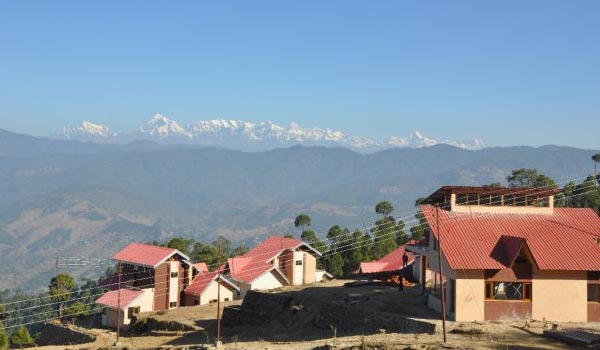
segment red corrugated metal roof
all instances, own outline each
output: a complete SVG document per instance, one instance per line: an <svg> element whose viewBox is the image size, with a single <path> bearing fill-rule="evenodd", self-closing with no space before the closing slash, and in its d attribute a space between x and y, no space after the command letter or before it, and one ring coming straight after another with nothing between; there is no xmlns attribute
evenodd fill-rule
<svg viewBox="0 0 600 350"><path fill-rule="evenodd" d="M103 305L115 309L119 308L123 309L127 307L134 301L143 294L143 291L126 289L120 289L120 294L118 290L110 291L106 293L96 300L96 304Z"/></svg>
<svg viewBox="0 0 600 350"><path fill-rule="evenodd" d="M400 246L391 252L387 255L378 260L373 261L369 262L364 262L360 264L360 268L359 272L366 273L374 273L381 272L396 271L400 270L403 266L403 260L402 258L405 251L406 244ZM408 263L412 263L414 259L413 253L407 252L408 259Z"/></svg>
<svg viewBox="0 0 600 350"><path fill-rule="evenodd" d="M290 249L295 249L301 246L305 246L317 254L321 254L302 241L297 239L277 236L272 236L255 247L242 256L228 259L227 267L231 275L234 279L250 283L255 279L270 270L276 267L268 262L280 254L285 250Z"/></svg>
<svg viewBox="0 0 600 350"><path fill-rule="evenodd" d="M185 259L189 259L189 258L177 250L172 248L163 247L138 243L132 243L114 255L113 259L123 262L140 265L151 267L156 267L174 254L179 254Z"/></svg>
<svg viewBox="0 0 600 350"><path fill-rule="evenodd" d="M185 293L190 295L199 296L207 289L212 282L217 279L218 272L209 272L205 273L201 273L195 278L190 286L185 289ZM222 282L228 284L235 289L239 288L222 276L221 277Z"/></svg>
<svg viewBox="0 0 600 350"><path fill-rule="evenodd" d="M514 240L506 245L506 257L498 259L493 253L503 236L521 238L529 249L536 263L541 270L561 270L600 271L600 249L595 239L600 236L600 218L592 209L582 208L554 208L553 214L513 214L458 213L440 209L440 226L442 231L441 248L452 269L503 269L507 267L505 260L514 255L514 248L519 242ZM426 219L435 236L438 237L436 210L432 205L422 205L421 208Z"/></svg>
<svg viewBox="0 0 600 350"><path fill-rule="evenodd" d="M185 290L185 294L193 295L197 296L201 295L204 291L210 284L214 280L217 278L217 272L210 272L206 273L202 273L197 276L190 285Z"/></svg>

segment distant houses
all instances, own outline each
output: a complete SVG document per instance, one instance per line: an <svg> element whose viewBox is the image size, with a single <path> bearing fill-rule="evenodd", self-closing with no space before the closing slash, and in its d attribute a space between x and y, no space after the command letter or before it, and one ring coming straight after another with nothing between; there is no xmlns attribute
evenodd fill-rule
<svg viewBox="0 0 600 350"><path fill-rule="evenodd" d="M242 256L231 258L216 271L211 272L204 262L192 263L188 257L176 249L137 243L132 243L114 255L113 259L118 262L121 268L121 274L116 273L101 284L108 291L97 300L96 304L105 307L102 324L109 327L127 327L139 312L150 312L171 309L183 306L203 305L216 302L220 296L220 301L229 301L242 298L248 290L272 290L288 285L300 285L331 277L328 273L316 269L316 258L321 254L305 242L296 239L274 236L269 238Z"/></svg>
<svg viewBox="0 0 600 350"><path fill-rule="evenodd" d="M301 285L317 282L317 275L324 276L316 271L316 258L322 254L305 242L297 239L277 236L272 236L252 249L242 256L228 259L227 263L224 269L226 276L228 276L240 287L241 297L244 297L248 290L270 290L289 285Z"/></svg>
<svg viewBox="0 0 600 350"><path fill-rule="evenodd" d="M423 247L415 245L406 248L421 258L419 270L432 272L428 306L441 312L441 290L445 295L446 312L450 319L461 321L506 320L531 318L567 322L600 321L600 218L592 209L578 208L554 208L554 196L561 191L547 189L499 188L444 186L428 197L421 206L430 233L429 244ZM442 272L439 268L438 253L442 256Z"/></svg>

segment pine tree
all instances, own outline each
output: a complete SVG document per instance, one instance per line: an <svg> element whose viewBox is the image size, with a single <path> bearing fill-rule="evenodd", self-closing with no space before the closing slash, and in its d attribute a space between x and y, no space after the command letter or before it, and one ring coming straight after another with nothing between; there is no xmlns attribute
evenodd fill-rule
<svg viewBox="0 0 600 350"><path fill-rule="evenodd" d="M23 345L31 345L33 344L33 340L30 335L28 331L25 327L21 326L20 326L15 333L11 338L11 343L20 347L20 349L23 349Z"/></svg>
<svg viewBox="0 0 600 350"><path fill-rule="evenodd" d="M7 350L8 348L8 337L5 329L4 328L2 323L0 321L0 350Z"/></svg>

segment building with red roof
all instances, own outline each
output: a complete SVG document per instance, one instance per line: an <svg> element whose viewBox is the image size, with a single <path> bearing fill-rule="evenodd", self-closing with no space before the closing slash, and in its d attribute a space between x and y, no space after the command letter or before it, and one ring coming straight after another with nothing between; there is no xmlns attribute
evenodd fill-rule
<svg viewBox="0 0 600 350"><path fill-rule="evenodd" d="M197 271L187 256L176 249L132 242L113 256L113 260L117 261L121 271L120 275L116 273L100 283L108 292L97 300L97 304L107 306L107 316L103 319L107 326L116 326L117 308L104 302L109 299L113 300L115 296L128 296L137 294L145 296L137 301L144 304L138 305L142 311L157 311L170 309L185 305L184 289L189 286L194 276ZM129 324L131 313L126 313L121 315L123 325Z"/></svg>
<svg viewBox="0 0 600 350"><path fill-rule="evenodd" d="M148 289L143 290L123 289L111 291L106 293L96 301L96 304L106 307L105 312L102 316L102 324L105 326L115 328L119 325L124 328L128 328L131 322L133 317L142 312L152 312L152 305L153 295L152 291Z"/></svg>
<svg viewBox="0 0 600 350"><path fill-rule="evenodd" d="M524 319L528 318L567 322L600 321L600 217L590 208L554 208L554 197L560 190L526 188L496 188L444 186L426 199L420 207L427 223L430 245L423 247L414 245L406 248L422 258L421 271L431 270L433 275L428 302L431 307L441 312L440 292L444 288L447 316L457 321ZM439 268L438 249L442 259L442 272Z"/></svg>
<svg viewBox="0 0 600 350"><path fill-rule="evenodd" d="M228 259L227 263L224 267L224 273L239 286L242 298L248 290L269 290L279 288L286 285L299 285L316 282L316 258L322 254L306 243L297 239L278 236L272 236L255 247L242 256Z"/></svg>
<svg viewBox="0 0 600 350"><path fill-rule="evenodd" d="M202 305L217 302L218 298L223 302L231 301L238 298L240 291L239 287L224 276L219 276L218 272L202 272L195 277L191 285L185 289L185 305Z"/></svg>
<svg viewBox="0 0 600 350"><path fill-rule="evenodd" d="M412 268L412 265L415 260L413 254L405 250L406 244L400 246L385 256L377 260L366 262L361 262L357 274L375 274L390 273L397 274L402 269L406 267ZM403 258L406 251L407 261L405 266Z"/></svg>

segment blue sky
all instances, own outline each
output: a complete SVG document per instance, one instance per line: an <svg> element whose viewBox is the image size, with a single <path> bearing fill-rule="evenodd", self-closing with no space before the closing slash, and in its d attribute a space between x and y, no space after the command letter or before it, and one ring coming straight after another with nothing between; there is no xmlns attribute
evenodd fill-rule
<svg viewBox="0 0 600 350"><path fill-rule="evenodd" d="M328 127L359 136L381 139L391 135L404 136L417 129L436 139L458 139L481 138L494 146L556 144L600 149L600 1L347 1L227 1L205 2L96 1L0 2L0 128L44 136L64 126L75 125L85 119L108 125L115 130L131 130L159 112L185 124L201 119L226 118L254 121L268 120L285 125L294 121L305 127Z"/></svg>

